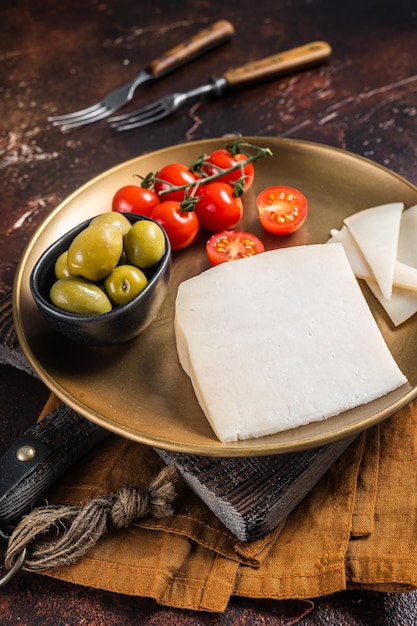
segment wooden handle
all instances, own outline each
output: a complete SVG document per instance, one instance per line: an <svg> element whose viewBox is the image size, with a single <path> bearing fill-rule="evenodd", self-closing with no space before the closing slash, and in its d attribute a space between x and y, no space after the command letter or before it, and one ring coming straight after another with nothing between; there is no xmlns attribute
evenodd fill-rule
<svg viewBox="0 0 417 626"><path fill-rule="evenodd" d="M151 62L148 67L148 71L155 77L160 76L180 66L186 62L202 54L212 48L228 40L233 36L235 31L233 25L229 22L225 20L221 20L214 23L210 26L202 30L191 38L176 46Z"/></svg>
<svg viewBox="0 0 417 626"><path fill-rule="evenodd" d="M331 48L328 43L320 41L316 41L271 56L261 60L250 63L238 68L230 70L223 75L229 86L238 86L250 83L255 81L266 80L282 74L285 74L295 69L299 69L316 64L323 61L329 57L331 53Z"/></svg>

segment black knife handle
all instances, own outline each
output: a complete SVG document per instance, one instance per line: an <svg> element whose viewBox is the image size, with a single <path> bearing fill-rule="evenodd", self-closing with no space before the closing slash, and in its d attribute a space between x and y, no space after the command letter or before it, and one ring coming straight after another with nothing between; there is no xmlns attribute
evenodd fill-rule
<svg viewBox="0 0 417 626"><path fill-rule="evenodd" d="M47 489L62 473L110 433L86 419L62 403L43 419L34 425L18 438L0 459L0 528L5 528L16 521L30 509Z"/></svg>

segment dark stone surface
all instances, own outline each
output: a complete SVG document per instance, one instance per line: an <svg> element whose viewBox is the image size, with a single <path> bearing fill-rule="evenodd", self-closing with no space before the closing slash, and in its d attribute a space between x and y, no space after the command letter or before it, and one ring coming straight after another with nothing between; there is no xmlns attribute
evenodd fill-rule
<svg viewBox="0 0 417 626"><path fill-rule="evenodd" d="M10 287L21 252L34 229L59 202L92 177L123 161L169 145L218 136L238 130L244 134L298 138L346 149L384 166L417 184L416 34L417 10L415 0L353 0L349 4L326 0L230 0L226 4L207 0L185 0L181 4L160 0L148 4L126 0L64 0L3 0L0 9L0 233L0 293ZM280 602L233 599L224 615L209 615L165 608L146 598L131 598L69 585L42 576L21 574L0 592L0 624L48 626L82 624L100 625L149 624L277 625L408 626L417 623L417 594L379 594L363 591L348 592L307 602ZM171 90L183 90L206 81L211 74L318 38L331 42L334 56L326 66L255 87L210 104L197 104L158 125L125 133L115 133L103 121L65 134L47 123L47 116L84 107L133 76L154 57L212 21L222 18L233 22L237 35L231 42L141 92L129 106L130 110ZM9 366L0 366L0 453L35 420L49 392L38 380Z"/></svg>

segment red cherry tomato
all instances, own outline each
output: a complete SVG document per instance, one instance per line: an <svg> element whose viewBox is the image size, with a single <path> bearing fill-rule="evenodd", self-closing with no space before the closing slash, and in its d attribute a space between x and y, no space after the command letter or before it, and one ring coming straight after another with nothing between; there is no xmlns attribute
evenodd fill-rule
<svg viewBox="0 0 417 626"><path fill-rule="evenodd" d="M205 174L209 176L217 174L219 172L219 168L224 169L228 169L240 163L242 164L243 171L239 168L227 174L221 175L218 180L232 185L244 175L244 191L248 190L252 184L254 179L254 167L252 163L250 163L243 165L247 160L248 157L242 153L238 153L234 156L226 149L219 149L214 151L204 160L211 165L204 165L202 168Z"/></svg>
<svg viewBox="0 0 417 626"><path fill-rule="evenodd" d="M211 236L206 245L206 249L207 255L212 265L217 265L221 263L235 260L255 255L264 251L264 245L256 236L251 233L238 231L227 231L227 230Z"/></svg>
<svg viewBox="0 0 417 626"><path fill-rule="evenodd" d="M200 185L198 191L198 199L195 205L195 211L198 217L201 226L210 231L215 232L232 229L238 224L243 214L243 207L241 199L233 195L233 189L228 183L214 181L205 185Z"/></svg>
<svg viewBox="0 0 417 626"><path fill-rule="evenodd" d="M161 191L168 190L172 186L180 186L190 184L198 180L197 176L190 170L188 166L178 163L172 163L161 168L156 175L156 178L166 182L155 181L154 186L155 191L160 197L160 202L164 202L168 200L175 200L181 202L184 198L185 190L179 190L165 193L161 195Z"/></svg>
<svg viewBox="0 0 417 626"><path fill-rule="evenodd" d="M112 210L116 212L136 213L149 216L153 209L160 201L156 193L150 189L135 185L128 185L119 189L115 194L112 200Z"/></svg>
<svg viewBox="0 0 417 626"><path fill-rule="evenodd" d="M172 250L180 250L190 245L196 239L199 229L199 221L194 211L185 211L181 209L181 202L169 200L158 204L152 212L151 217L161 225L165 230L170 241Z"/></svg>
<svg viewBox="0 0 417 626"><path fill-rule="evenodd" d="M306 198L301 192L294 188L283 186L275 186L264 189L258 196L256 202L259 214L261 225L269 232L273 234L282 235L290 234L302 226L307 216L308 211Z"/></svg>

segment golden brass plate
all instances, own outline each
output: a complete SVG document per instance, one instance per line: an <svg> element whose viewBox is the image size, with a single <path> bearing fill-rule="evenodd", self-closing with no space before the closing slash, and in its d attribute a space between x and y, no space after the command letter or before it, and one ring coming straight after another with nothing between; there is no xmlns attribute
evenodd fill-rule
<svg viewBox="0 0 417 626"><path fill-rule="evenodd" d="M171 283L166 300L157 318L141 336L127 344L109 348L87 348L72 343L56 335L38 313L29 291L29 278L32 267L44 249L65 232L83 220L110 209L112 196L119 187L133 182L135 175L158 171L162 165L172 162L190 163L202 154L223 146L225 140L219 138L176 146L139 157L111 169L86 184L60 204L41 225L30 241L21 259L15 280L14 301L15 326L22 348L35 371L48 387L63 401L90 420L124 437L159 448L177 452L223 457L258 456L298 451L319 446L356 434L393 414L417 396L417 315L395 330L376 300L364 285L363 290L385 339L399 366L410 383L373 402L329 419L266 437L228 444L218 441L197 403L190 381L178 363L173 326L174 305L178 283L210 267L203 248L207 237L203 232L192 247L174 254ZM344 151L308 142L271 138L249 137L249 142L271 148L273 155L257 161L254 186L244 197L245 215L240 229L253 231L264 241L266 248L326 242L331 228L340 228L344 217L362 209L393 201L403 201L406 207L417 203L417 188L383 167ZM266 234L258 224L254 198L261 189L276 183L296 187L306 195L309 205L309 217L301 229L289 237L276 237Z"/></svg>

